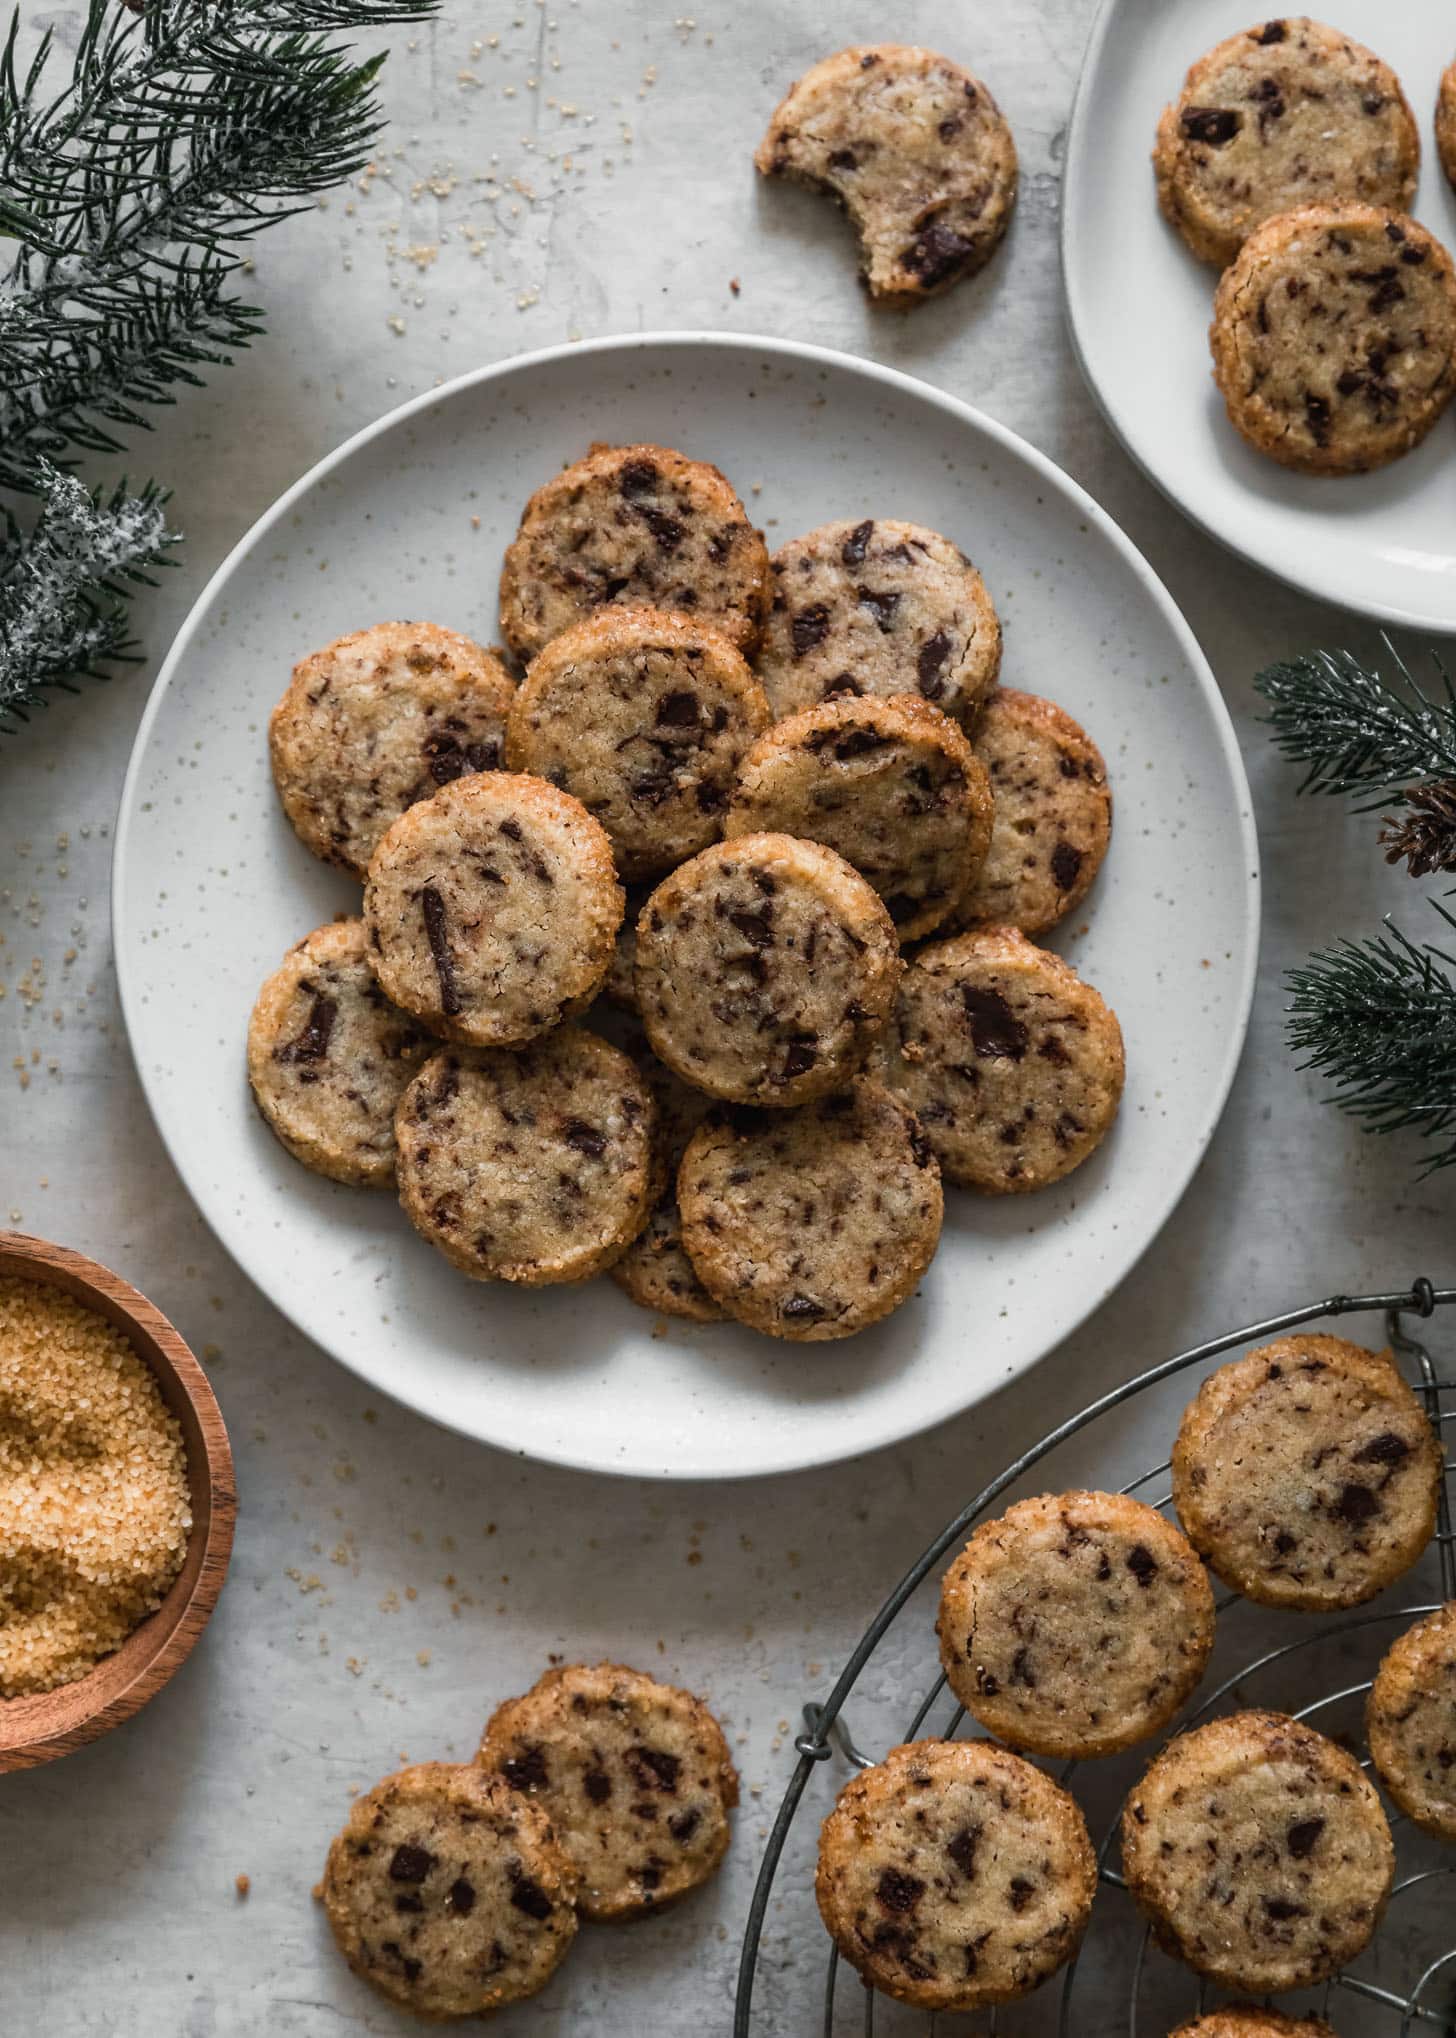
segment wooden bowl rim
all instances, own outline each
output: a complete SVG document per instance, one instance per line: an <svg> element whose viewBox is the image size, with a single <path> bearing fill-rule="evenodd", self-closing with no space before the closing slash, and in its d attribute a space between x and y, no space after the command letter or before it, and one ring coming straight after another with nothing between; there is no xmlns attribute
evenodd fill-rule
<svg viewBox="0 0 1456 2038"><path fill-rule="evenodd" d="M15 1708L79 1693L114 1659L106 1656L92 1671L53 1692L0 1700L0 1773L42 1765L94 1740L135 1715L166 1684L191 1653L205 1629L225 1581L233 1543L237 1504L232 1451L219 1405L203 1369L176 1327L135 1287L111 1269L70 1248L19 1231L0 1231L0 1278L32 1279L60 1287L52 1273L62 1270L78 1283L103 1316L108 1303L159 1350L196 1416L201 1444L201 1466L188 1440L189 1484L200 1472L209 1492L208 1520L197 1573L187 1596L169 1607L166 1599L141 1627L167 1613L166 1624L158 1628L156 1649L141 1658L127 1684L78 1718L25 1739L7 1737L7 1715ZM135 1356L155 1374L158 1370L151 1353L134 1343ZM194 1520L188 1547L189 1557L200 1525Z"/></svg>

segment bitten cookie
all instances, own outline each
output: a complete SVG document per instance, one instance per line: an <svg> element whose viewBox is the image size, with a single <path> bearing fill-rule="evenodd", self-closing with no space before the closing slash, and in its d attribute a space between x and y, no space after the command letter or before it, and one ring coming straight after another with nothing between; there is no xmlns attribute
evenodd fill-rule
<svg viewBox="0 0 1456 2038"><path fill-rule="evenodd" d="M248 1080L263 1118L288 1151L311 1170L350 1185L386 1185L395 1178L394 1112L404 1088L436 1045L410 1018L389 1003L369 967L365 924L354 919L326 924L298 942L260 991L249 1025L247 1051Z"/></svg>
<svg viewBox="0 0 1456 2038"><path fill-rule="evenodd" d="M937 1630L943 1667L955 1696L990 1733L1017 1749L1049 1756L1083 1758L1112 1754L1152 1735L1168 1723L1201 1681L1214 1641L1214 1602L1206 1572L1185 1537L1150 1506L1124 1495L1081 1491L1017 1501L1003 1517L980 1526L943 1578Z"/></svg>
<svg viewBox="0 0 1456 2038"><path fill-rule="evenodd" d="M383 1996L422 2017L437 2020L480 2015L537 1993L560 1965L576 1936L577 1874L542 1811L510 1790L503 1780L474 1765L423 1763L390 1776L355 1801L329 1852L321 1887L324 1909L338 1946L351 1968Z"/></svg>
<svg viewBox="0 0 1456 2038"><path fill-rule="evenodd" d="M1456 61L1452 62L1441 78L1435 117L1435 134L1438 155L1449 181L1456 187Z"/></svg>
<svg viewBox="0 0 1456 2038"><path fill-rule="evenodd" d="M606 604L689 612L718 630L747 656L758 643L768 599L767 549L734 490L717 468L666 448L647 444L599 446L539 488L526 506L517 536L506 552L500 591L501 630L509 646L521 659L531 660L558 633Z"/></svg>
<svg viewBox="0 0 1456 2038"><path fill-rule="evenodd" d="M1337 2038L1332 2029L1323 2019L1316 2017L1294 2017L1270 2008L1257 2006L1234 2006L1213 2011L1179 2027L1169 2038Z"/></svg>
<svg viewBox="0 0 1456 2038"><path fill-rule="evenodd" d="M901 941L921 938L934 930L957 904L985 857L992 831L992 796L986 770L957 726L917 695L834 700L791 716L759 739L742 760L723 828L727 838L768 830L827 843L857 869L884 899Z"/></svg>
<svg viewBox="0 0 1456 2038"><path fill-rule="evenodd" d="M1331 207L1306 207L1273 218L1253 233L1219 282L1210 334L1214 376L1234 428L1255 448L1281 464L1313 474L1345 474L1377 468L1407 452L1426 436L1456 392L1456 278L1449 255L1426 229L1405 216L1349 202Z"/></svg>
<svg viewBox="0 0 1456 2038"><path fill-rule="evenodd" d="M428 623L389 622L343 637L300 661L269 722L272 770L285 811L298 836L316 855L362 876L384 831L408 808L459 777L499 766L505 718L515 686L499 657L452 630Z"/></svg>
<svg viewBox="0 0 1456 2038"><path fill-rule="evenodd" d="M769 724L768 702L741 655L723 634L691 617L612 606L560 633L535 657L510 709L505 752L511 770L538 774L575 796L607 831L621 876L635 880L662 874L718 838L740 757Z"/></svg>
<svg viewBox="0 0 1456 2038"><path fill-rule="evenodd" d="M1425 1830L1446 1841L1456 1841L1456 1603L1448 1604L1420 1621L1394 1643L1380 1665L1367 1705L1367 1731L1370 1751L1381 1780L1397 1805Z"/></svg>
<svg viewBox="0 0 1456 2038"><path fill-rule="evenodd" d="M830 523L788 543L771 560L772 599L757 671L777 720L839 695L881 696L917 693L962 725L970 727L1000 668L1002 631L982 578L953 543L931 530L893 518Z"/></svg>
<svg viewBox="0 0 1456 2038"><path fill-rule="evenodd" d="M373 968L388 996L446 1038L487 1046L519 1045L585 1009L608 974L624 903L606 833L575 799L541 779L502 772L461 780L410 810L389 829L372 858L363 901Z"/></svg>
<svg viewBox="0 0 1456 2038"><path fill-rule="evenodd" d="M1335 1336L1295 1333L1223 1366L1206 1380L1184 1414L1172 1458L1174 1503L1189 1538L1224 1582L1260 1604L1320 1611L1352 1607L1371 1597L1413 1565L1434 1532L1441 1474L1441 1451L1424 1411L1386 1353L1375 1353Z"/></svg>
<svg viewBox="0 0 1456 2038"><path fill-rule="evenodd" d="M986 1741L925 1741L894 1747L882 1762L850 1778L821 1829L815 1891L820 1914L841 1953L871 1986L902 2002L931 2010L964 2010L1005 2002L1029 1993L1075 1953L1085 1930L1097 1883L1096 1864L1082 1814L1072 1797L1029 1762Z"/></svg>
<svg viewBox="0 0 1456 2038"><path fill-rule="evenodd" d="M1384 1909L1394 1870L1393 1841L1376 1792L1351 1754L1322 1735L1282 1713L1247 1711L1215 1720L1171 1741L1127 1798L1121 1828L1123 1868L1130 1890L1166 1950L1221 1986L1264 1994L1311 1986L1345 1966L1369 1943Z"/></svg>
<svg viewBox="0 0 1456 2038"><path fill-rule="evenodd" d="M1108 850L1113 805L1102 755L1080 725L1053 702L1012 689L998 688L989 698L973 736L974 753L987 771L995 805L989 849L952 916L953 926L988 924L1017 927L1026 934L1039 934L1054 926L1084 900Z"/></svg>
<svg viewBox="0 0 1456 2038"><path fill-rule="evenodd" d="M613 1282L642 1307L664 1315L700 1322L718 1321L724 1312L701 1283L683 1246L677 1192L677 1172L690 1138L713 1105L710 1097L686 1084L652 1054L644 1039L635 1057L657 1105L655 1142L660 1188L645 1226L610 1270Z"/></svg>
<svg viewBox="0 0 1456 2038"><path fill-rule="evenodd" d="M890 1008L901 965L893 923L877 893L843 858L821 844L763 833L712 846L675 871L652 893L639 919L635 970L639 1010L654 1052L685 1080L721 1099L781 1107L801 1103L842 1085L860 1068Z"/></svg>
<svg viewBox="0 0 1456 2038"><path fill-rule="evenodd" d="M1178 100L1163 111L1153 158L1161 209L1196 255L1223 268L1233 260L1249 233L1272 217L1306 205L1354 200L1404 211L1414 195L1420 156L1418 128L1394 72L1367 48L1306 16L1269 20L1220 43L1191 67Z"/></svg>
<svg viewBox="0 0 1456 2038"><path fill-rule="evenodd" d="M412 1225L451 1262L468 1276L534 1285L580 1281L608 1267L646 1221L658 1178L652 1146L656 1110L649 1089L631 1059L592 1033L569 1026L517 1052L445 1050L428 1062L403 1095L396 1116L400 1201Z"/></svg>
<svg viewBox="0 0 1456 2038"><path fill-rule="evenodd" d="M528 1693L498 1706L487 1726L477 1759L547 1815L579 1878L578 1909L587 1918L607 1922L643 1916L678 1900L712 1878L726 1854L730 1838L729 1811L738 1803L738 1779L721 1729L704 1703L692 1694L619 1664L554 1667Z"/></svg>
<svg viewBox="0 0 1456 2038"><path fill-rule="evenodd" d="M1096 991L1060 958L1031 944L1016 929L993 927L935 943L921 951L904 973L887 1026L874 1054L873 1066L912 1106L949 1181L992 1194L1027 1193L1058 1181L1090 1156L1115 1120L1124 1084L1124 1051L1118 1020Z"/></svg>
<svg viewBox="0 0 1456 2038"><path fill-rule="evenodd" d="M754 159L762 175L789 177L832 195L848 213L859 235L861 275L875 300L910 307L982 268L999 243L1010 221L1017 190L1017 156L1009 127L986 87L956 63L923 48L886 44L845 49L821 61L796 82L776 109Z"/></svg>
<svg viewBox="0 0 1456 2038"><path fill-rule="evenodd" d="M939 1170L911 1112L882 1086L862 1077L849 1089L788 1114L732 1111L712 1116L692 1135L678 1174L682 1242L702 1283L728 1313L757 1331L795 1341L822 1341L849 1336L887 1316L913 1293L935 1253L944 1212Z"/></svg>

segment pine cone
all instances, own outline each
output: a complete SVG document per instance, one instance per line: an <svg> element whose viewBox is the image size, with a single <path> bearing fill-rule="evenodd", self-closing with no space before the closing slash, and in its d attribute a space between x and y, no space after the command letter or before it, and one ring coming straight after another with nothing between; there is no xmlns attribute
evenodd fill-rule
<svg viewBox="0 0 1456 2038"><path fill-rule="evenodd" d="M1405 814L1399 819L1387 819L1379 838L1390 864L1405 860L1409 874L1416 879L1434 872L1456 872L1456 780L1413 790L1405 796Z"/></svg>

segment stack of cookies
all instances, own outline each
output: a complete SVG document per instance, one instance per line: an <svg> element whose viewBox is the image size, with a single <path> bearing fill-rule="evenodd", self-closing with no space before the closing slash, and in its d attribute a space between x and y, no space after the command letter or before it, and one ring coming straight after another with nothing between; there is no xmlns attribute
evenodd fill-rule
<svg viewBox="0 0 1456 2038"><path fill-rule="evenodd" d="M1098 1872L1076 1801L1027 1758L1082 1760L1115 1755L1167 1729L1203 1678L1215 1643L1215 1604L1205 1564L1251 1602L1279 1609L1334 1613L1364 1604L1413 1566L1435 1531L1444 1457L1436 1432L1391 1358L1329 1335L1282 1338L1216 1370L1185 1412L1172 1457L1173 1498L1183 1529L1128 1493L1071 1492L1022 1500L978 1528L943 1578L937 1627L944 1677L960 1706L993 1740L906 1743L847 1783L822 1831L816 1889L823 1919L843 1954L873 1987L929 2010L971 2010L1028 1993L1074 1953L1089 1919ZM1197 1722L1162 1749L1126 1798L1121 1823L1123 1877L1162 1947L1214 1985L1253 1995L1300 1989L1325 1981L1369 1944L1394 1879L1392 1832L1376 1789L1352 1753L1298 1718L1261 1709ZM1375 1772L1397 1806L1432 1835L1456 1841L1456 1605L1428 1614L1390 1648L1371 1685L1366 1729ZM1329 2038L1327 2026L1284 2020L1278 2012L1228 2009L1185 2027L1179 2038Z"/></svg>
<svg viewBox="0 0 1456 2038"><path fill-rule="evenodd" d="M772 558L718 470L657 445L594 448L532 497L504 561L498 654L434 624L378 624L302 660L271 721L271 761L286 814L311 850L364 880L363 912L306 936L261 991L249 1030L248 1071L264 1118L299 1161L344 1183L396 1184L410 1222L465 1275L530 1284L579 1281L605 1270L643 1307L694 1320L728 1315L767 1334L806 1342L843 1337L883 1318L914 1291L938 1245L945 1180L996 1195L1057 1182L1094 1151L1116 1115L1124 1073L1117 1019L1067 963L1032 942L1083 901L1108 846L1111 808L1103 761L1086 732L1049 701L997 685L1002 637L990 593L960 549L938 533L901 520L859 516L812 530Z"/></svg>
<svg viewBox="0 0 1456 2038"><path fill-rule="evenodd" d="M539 1992L564 1960L577 1934L579 1919L616 1923L644 1917L680 1900L712 1878L726 1854L739 1783L720 1726L699 1697L621 1665L603 1663L554 1667L527 1693L496 1708L472 1764L421 1763L391 1775L358 1799L331 1847L318 1891L337 1944L351 1967L386 1999L429 2020L480 2016Z"/></svg>
<svg viewBox="0 0 1456 2038"><path fill-rule="evenodd" d="M1284 465L1314 474L1349 474L1385 465L1421 442L1456 393L1456 270L1446 249L1409 215L1421 154L1418 126L1397 76L1378 56L1343 34L1306 17L1269 19L1225 40L1191 66L1179 98L1164 110L1153 155L1163 212L1195 255L1222 268L1210 333L1215 378L1233 424L1251 446ZM1456 68L1453 63L1439 87L1434 134L1444 169L1456 184Z"/></svg>

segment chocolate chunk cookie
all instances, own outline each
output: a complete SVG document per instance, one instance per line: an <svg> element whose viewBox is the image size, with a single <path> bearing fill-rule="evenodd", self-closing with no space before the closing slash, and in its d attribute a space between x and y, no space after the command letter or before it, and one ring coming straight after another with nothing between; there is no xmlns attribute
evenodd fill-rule
<svg viewBox="0 0 1456 2038"><path fill-rule="evenodd" d="M1161 209L1196 255L1223 268L1232 261L1249 234L1270 218L1303 206L1353 200L1404 211L1414 195L1420 156L1418 128L1395 74L1377 56L1341 33L1306 17L1271 19L1225 40L1190 67L1180 98L1162 114L1153 157Z"/></svg>
<svg viewBox="0 0 1456 2038"><path fill-rule="evenodd" d="M501 629L510 648L522 659L531 660L560 632L606 604L684 611L714 626L747 656L756 649L769 597L766 547L735 492L717 468L661 446L635 444L618 447L594 445L586 457L555 476L533 495L505 557L500 596Z"/></svg>
<svg viewBox="0 0 1456 2038"><path fill-rule="evenodd" d="M968 2010L1012 2000L1033 1990L1076 1952L1088 1920L1098 1878L1082 1812L1070 1795L1024 1759L986 1741L922 1741L899 1746L846 1783L821 1831L815 1893L822 1919L843 1955L871 1986L896 1999L928 2010Z"/></svg>
<svg viewBox="0 0 1456 2038"><path fill-rule="evenodd" d="M1456 392L1456 274L1446 250L1416 221L1372 206L1305 207L1276 217L1252 233L1219 283L1210 335L1215 378L1233 425L1251 445L1281 464L1313 474L1342 474L1376 469L1410 450L1426 436Z"/></svg>
<svg viewBox="0 0 1456 2038"><path fill-rule="evenodd" d="M726 837L773 830L826 843L860 871L885 901L901 941L920 938L934 930L959 901L985 857L992 830L992 797L987 772L956 725L916 694L828 701L783 720L755 743L742 761L724 825Z"/></svg>
<svg viewBox="0 0 1456 2038"><path fill-rule="evenodd" d="M657 1105L655 1147L659 1173L658 1195L645 1226L610 1270L614 1283L642 1307L664 1315L700 1322L718 1321L725 1314L699 1280L683 1246L677 1192L677 1172L690 1139L712 1106L712 1100L680 1079L651 1053L644 1036L633 1054Z"/></svg>
<svg viewBox="0 0 1456 2038"><path fill-rule="evenodd" d="M499 657L452 630L427 623L389 622L343 637L301 661L270 719L269 740L274 778L286 813L299 837L317 856L362 876L383 833L404 810L460 777L499 766L505 718L515 686Z"/></svg>
<svg viewBox="0 0 1456 2038"><path fill-rule="evenodd" d="M1177 1738L1159 1755L1125 1803L1121 1831L1123 1868L1130 1890L1165 1950L1220 1986L1249 1992L1280 1992L1314 1985L1350 1962L1374 1935L1394 1874L1394 1847L1377 1794L1352 1755L1316 1731L1278 1712L1248 1711L1215 1720Z"/></svg>
<svg viewBox="0 0 1456 2038"><path fill-rule="evenodd" d="M639 1010L654 1052L685 1080L721 1099L781 1107L799 1104L843 1085L861 1066L888 1013L901 967L893 923L877 893L842 857L820 844L764 833L715 845L682 866L653 892L639 919L636 965Z"/></svg>
<svg viewBox="0 0 1456 2038"><path fill-rule="evenodd" d="M461 780L403 814L381 841L370 864L364 903L373 968L388 996L447 1039L489 1046L521 1044L585 1009L607 976L624 903L606 833L575 798L539 778L500 772Z"/></svg>
<svg viewBox="0 0 1456 2038"><path fill-rule="evenodd" d="M911 1112L880 1084L861 1078L849 1089L788 1114L729 1111L707 1119L690 1140L677 1178L682 1241L701 1282L728 1313L757 1331L793 1341L825 1341L849 1336L887 1316L913 1293L935 1253L944 1212L939 1170Z"/></svg>
<svg viewBox="0 0 1456 2038"><path fill-rule="evenodd" d="M999 670L1002 632L982 578L952 542L923 527L892 519L864 519L826 525L788 543L772 560L772 601L757 669L774 715L778 720L838 695L879 696L917 693L965 727L970 727Z"/></svg>
<svg viewBox="0 0 1456 2038"><path fill-rule="evenodd" d="M578 1908L585 1917L603 1922L636 1918L675 1902L710 1879L724 1859L730 1840L729 1811L738 1803L738 1781L722 1731L704 1703L692 1694L619 1664L554 1667L526 1694L498 1706L487 1726L477 1759L547 1814L579 1878Z"/></svg>
<svg viewBox="0 0 1456 2038"><path fill-rule="evenodd" d="M1083 1758L1112 1754L1152 1735L1168 1723L1200 1682L1214 1642L1214 1603L1207 1575L1187 1539L1154 1509L1125 1495L1081 1491L1017 1501L1002 1518L981 1524L943 1579L937 1631L947 1681L964 1706L989 1732L1016 1749L1048 1756Z"/></svg>
<svg viewBox="0 0 1456 2038"><path fill-rule="evenodd" d="M887 44L845 49L819 62L793 85L774 113L754 160L762 175L789 177L832 195L848 214L859 236L861 274L874 300L900 307L911 307L979 270L994 252L1009 224L1017 189L1017 156L1009 127L987 88L962 67L924 48Z"/></svg>
<svg viewBox="0 0 1456 2038"><path fill-rule="evenodd" d="M412 1225L454 1265L471 1277L538 1285L583 1280L607 1267L636 1235L647 1218L658 1176L652 1148L655 1113L652 1095L631 1059L592 1033L568 1026L518 1052L444 1050L427 1063L402 1097L396 1116L400 1201Z"/></svg>
<svg viewBox="0 0 1456 2038"><path fill-rule="evenodd" d="M561 632L534 659L507 717L506 756L512 770L537 774L574 795L607 830L622 877L637 880L662 874L718 838L741 754L769 724L768 702L741 655L723 634L691 617L614 605Z"/></svg>
<svg viewBox="0 0 1456 2038"><path fill-rule="evenodd" d="M989 698L973 736L974 752L988 773L995 805L989 850L952 916L952 925L1000 924L1035 935L1051 928L1083 901L1106 855L1111 831L1112 801L1102 756L1080 725L1050 700L1000 687Z"/></svg>
<svg viewBox="0 0 1456 2038"><path fill-rule="evenodd" d="M1226 2007L1206 2014L1178 2027L1170 2038L1337 2038L1332 2029L1323 2019L1316 2017L1294 2017L1270 2008L1250 2005Z"/></svg>
<svg viewBox="0 0 1456 2038"><path fill-rule="evenodd" d="M1456 60L1444 72L1440 83L1435 119L1435 134L1438 155L1449 181L1456 187Z"/></svg>
<svg viewBox="0 0 1456 2038"><path fill-rule="evenodd" d="M929 945L907 967L872 1065L913 1107L949 1181L992 1194L1026 1193L1056 1182L1088 1158L1108 1131L1117 1113L1124 1082L1123 1042L1116 1015L1063 959L1036 947L1014 928L990 927Z"/></svg>
<svg viewBox="0 0 1456 2038"><path fill-rule="evenodd" d="M1367 1736L1375 1766L1392 1799L1423 1829L1444 1840L1456 1842L1456 1603L1450 1603L1420 1621L1396 1641L1379 1666L1367 1707Z"/></svg>
<svg viewBox="0 0 1456 2038"><path fill-rule="evenodd" d="M305 1166L336 1181L354 1185L386 1185L395 1178L394 1112L401 1093L437 1044L384 996L369 966L364 922L354 919L326 924L296 944L260 991L249 1025L247 1052L248 1077L261 1114L282 1144Z"/></svg>
<svg viewBox="0 0 1456 2038"><path fill-rule="evenodd" d="M329 1853L321 1887L325 1912L339 1948L351 1968L383 1996L426 2019L479 2016L539 1992L563 1960L577 1932L577 1874L543 1812L479 1766L431 1762L404 1769L356 1800Z"/></svg>
<svg viewBox="0 0 1456 2038"><path fill-rule="evenodd" d="M1224 1365L1207 1379L1184 1415L1172 1459L1174 1503L1190 1540L1224 1581L1258 1604L1323 1611L1360 1605L1406 1571L1424 1550L1434 1530L1441 1474L1440 1447L1420 1404L1389 1358L1336 1337L1296 1332Z"/></svg>

